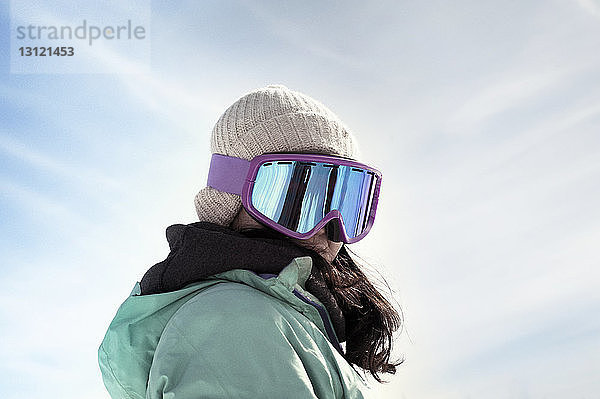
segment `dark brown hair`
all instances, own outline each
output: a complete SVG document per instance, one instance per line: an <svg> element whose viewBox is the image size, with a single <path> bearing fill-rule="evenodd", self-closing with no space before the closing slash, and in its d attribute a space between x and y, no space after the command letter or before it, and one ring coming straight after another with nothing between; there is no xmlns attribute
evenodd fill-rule
<svg viewBox="0 0 600 399"><path fill-rule="evenodd" d="M357 256L354 252L350 251L344 243L333 262L329 262L314 250L299 245L283 234L269 228L250 228L239 231L249 237L276 238L293 243L313 259L313 265L320 270L327 284L343 313L345 319L346 339L346 349L344 357L351 365L355 365L370 373L379 383L384 382L378 374L383 373L395 374L397 366L403 363L404 359L395 362L390 360L394 335L395 331L401 331L403 324L403 319L401 315L368 278L350 254ZM381 277L385 286L389 289L385 279Z"/></svg>

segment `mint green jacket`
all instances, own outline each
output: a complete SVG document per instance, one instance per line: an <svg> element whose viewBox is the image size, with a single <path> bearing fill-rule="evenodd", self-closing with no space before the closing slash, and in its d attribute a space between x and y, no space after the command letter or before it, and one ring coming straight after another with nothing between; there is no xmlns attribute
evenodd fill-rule
<svg viewBox="0 0 600 399"><path fill-rule="evenodd" d="M99 362L104 383L112 398L142 399L243 398L362 398L367 387L363 380L338 352L327 337L333 330L328 315L319 312L315 306L302 300L295 292L321 306L320 301L303 288L312 268L312 258L297 257L276 276L269 278L260 277L251 271L238 269L221 273L177 291L151 295L140 295L139 283L118 310L99 348Z"/></svg>

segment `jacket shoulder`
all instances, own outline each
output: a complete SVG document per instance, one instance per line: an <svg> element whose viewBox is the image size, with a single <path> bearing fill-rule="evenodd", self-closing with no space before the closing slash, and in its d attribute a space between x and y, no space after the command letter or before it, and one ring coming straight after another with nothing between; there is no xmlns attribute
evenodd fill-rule
<svg viewBox="0 0 600 399"><path fill-rule="evenodd" d="M299 311L283 301L264 292L242 283L232 282L223 282L205 289L186 302L173 316L163 331L163 335L172 334L188 339L190 343L202 344L207 339L206 335L226 332L230 339L235 339L235 346L251 345L259 341L268 341L272 343L277 340L286 340L289 334L300 334L302 341L310 341L316 345L323 343L329 345L327 339L315 325ZM214 339L224 339L224 335Z"/></svg>
<svg viewBox="0 0 600 399"><path fill-rule="evenodd" d="M194 397L192 392L202 392L207 397L256 397L261 395L271 397L331 398L342 397L344 391L336 362L327 340L310 320L284 302L250 286L233 282L225 282L205 289L186 302L173 316L165 328L158 344L151 369L148 388L149 398L162 398L167 392L183 398ZM274 375L278 375L277 382L272 381Z"/></svg>

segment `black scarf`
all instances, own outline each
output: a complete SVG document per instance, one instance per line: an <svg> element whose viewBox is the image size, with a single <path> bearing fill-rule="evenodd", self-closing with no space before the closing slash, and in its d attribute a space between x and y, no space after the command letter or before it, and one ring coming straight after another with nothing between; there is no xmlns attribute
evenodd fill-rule
<svg viewBox="0 0 600 399"><path fill-rule="evenodd" d="M227 227L207 222L197 222L186 225L178 224L170 226L165 230L170 252L166 259L151 267L145 274L140 283L142 295L161 293L177 290L215 274L235 269L245 269L260 273L268 273L277 274L296 257L308 255L302 249L290 242L272 238L250 238ZM343 314L334 297L328 288L322 274L313 262L311 273L305 285L307 291L314 295L326 307L340 343L345 341L345 322Z"/></svg>

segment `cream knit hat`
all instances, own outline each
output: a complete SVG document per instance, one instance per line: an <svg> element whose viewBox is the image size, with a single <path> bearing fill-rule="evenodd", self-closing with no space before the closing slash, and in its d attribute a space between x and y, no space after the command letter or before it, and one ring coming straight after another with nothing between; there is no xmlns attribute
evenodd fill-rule
<svg viewBox="0 0 600 399"><path fill-rule="evenodd" d="M308 96L281 85L269 85L246 94L230 106L218 120L212 131L211 142L211 152L242 158L248 160L267 152L302 152L341 156L357 159L359 154L353 135L338 117L324 105ZM241 196L220 191L208 186L199 191L195 197L195 207L200 220L228 226L233 220L242 207Z"/></svg>

